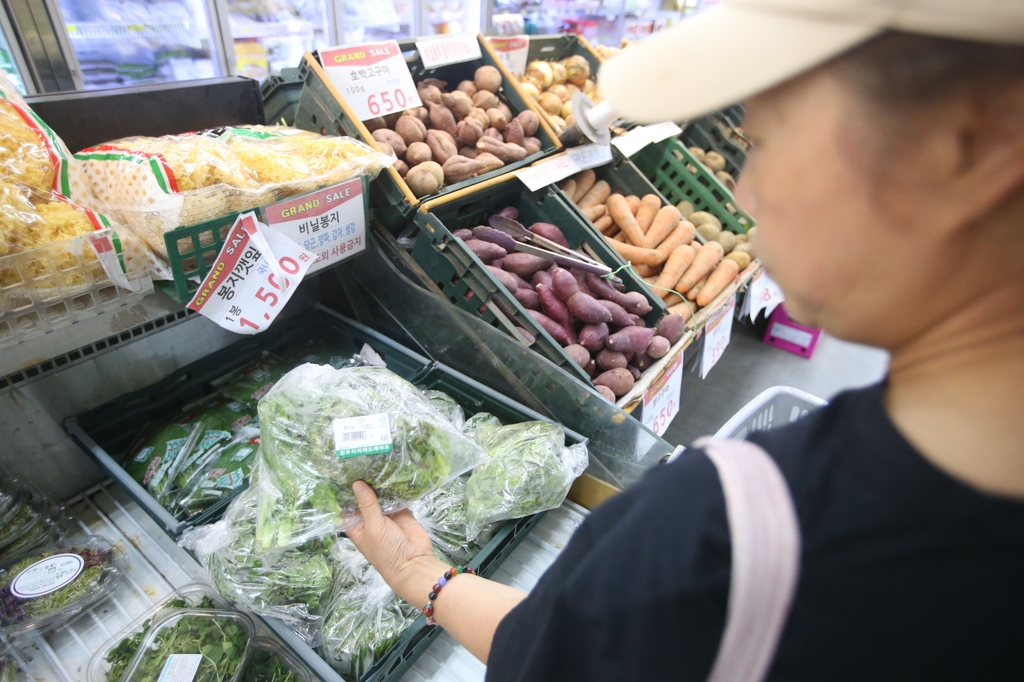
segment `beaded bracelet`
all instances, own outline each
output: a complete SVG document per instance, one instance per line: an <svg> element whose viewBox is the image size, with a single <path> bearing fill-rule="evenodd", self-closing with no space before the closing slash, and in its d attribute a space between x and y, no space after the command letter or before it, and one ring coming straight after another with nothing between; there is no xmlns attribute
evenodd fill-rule
<svg viewBox="0 0 1024 682"><path fill-rule="evenodd" d="M468 574L473 574L474 572L472 568L468 566L454 566L450 570L445 572L443 576L439 578L437 583L433 585L432 590L428 596L428 601L421 611L425 617L427 625L434 625L436 622L433 617L434 608L433 602L437 597L442 588L456 575L461 573Z"/></svg>

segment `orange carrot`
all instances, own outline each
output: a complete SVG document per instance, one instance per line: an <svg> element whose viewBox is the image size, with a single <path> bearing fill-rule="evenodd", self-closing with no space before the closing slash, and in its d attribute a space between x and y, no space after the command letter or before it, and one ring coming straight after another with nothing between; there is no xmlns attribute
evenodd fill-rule
<svg viewBox="0 0 1024 682"><path fill-rule="evenodd" d="M625 233L620 231L620 232L613 237L613 239L617 241L622 243L626 243L627 242L627 238L625 234Z"/></svg>
<svg viewBox="0 0 1024 682"><path fill-rule="evenodd" d="M649 194L641 198L639 207L635 212L637 222L642 232L646 234L652 226L652 222L661 207L661 201L657 195ZM650 246L646 248L655 248L657 244ZM666 236L672 230L668 230L663 237ZM679 210L676 210L677 215Z"/></svg>
<svg viewBox="0 0 1024 682"><path fill-rule="evenodd" d="M657 267L646 265L635 265L634 270L643 278L652 277L656 277L659 271Z"/></svg>
<svg viewBox="0 0 1024 682"><path fill-rule="evenodd" d="M688 293L698 282L712 271L724 257L724 250L719 242L711 241L704 245L697 253L692 263L674 288L678 291Z"/></svg>
<svg viewBox="0 0 1024 682"><path fill-rule="evenodd" d="M626 201L629 206L631 212L636 216L641 203L640 199L635 195L629 195L625 197Z"/></svg>
<svg viewBox="0 0 1024 682"><path fill-rule="evenodd" d="M739 264L732 260L727 259L720 262L719 264L709 277L696 299L699 306L703 307L708 305L717 296L730 284L735 280L739 273Z"/></svg>
<svg viewBox="0 0 1024 682"><path fill-rule="evenodd" d="M704 286L709 276L705 276L686 293L686 299L695 302Z"/></svg>
<svg viewBox="0 0 1024 682"><path fill-rule="evenodd" d="M577 203L580 208L586 208L593 205L605 203L611 193L610 185L604 180L595 183Z"/></svg>
<svg viewBox="0 0 1024 682"><path fill-rule="evenodd" d="M658 252L654 250L641 248L631 244L619 242L606 237L606 241L626 260L636 265L639 264L646 265L659 266L664 262L665 258Z"/></svg>
<svg viewBox="0 0 1024 682"><path fill-rule="evenodd" d="M610 228L614 228L614 223L610 216L604 215L594 222L594 225L599 231L607 234Z"/></svg>
<svg viewBox="0 0 1024 682"><path fill-rule="evenodd" d="M656 248L680 225L690 225L694 235L695 230L690 223L681 220L681 216L678 210L673 206L666 206L657 211L654 217L649 230L647 230L642 245L646 248ZM681 233L683 244L693 240L689 230L685 233Z"/></svg>
<svg viewBox="0 0 1024 682"><path fill-rule="evenodd" d="M677 247L667 259L655 285L661 288L654 290L663 300L672 293L670 291L680 279L687 268L694 260L695 254L691 246L683 244Z"/></svg>
<svg viewBox="0 0 1024 682"><path fill-rule="evenodd" d="M596 174L591 168L578 174L574 178L576 185L574 192L570 197L575 203L579 204L584 197L593 187L596 181Z"/></svg>
<svg viewBox="0 0 1024 682"><path fill-rule="evenodd" d="M625 198L620 194L612 194L607 201L607 206L608 212L616 224L625 234L631 244L635 246L640 246L644 236L639 227L635 218L631 212Z"/></svg>
<svg viewBox="0 0 1024 682"><path fill-rule="evenodd" d="M572 200L577 188L577 184L575 179L571 178L563 183L560 188L566 195L570 200Z"/></svg>
<svg viewBox="0 0 1024 682"><path fill-rule="evenodd" d="M657 279L656 277L645 277L641 278L648 284L651 285L655 284Z"/></svg>
<svg viewBox="0 0 1024 682"><path fill-rule="evenodd" d="M668 312L678 314L683 317L684 321L688 321L693 316L694 306L687 302L684 302L669 306Z"/></svg>
<svg viewBox="0 0 1024 682"><path fill-rule="evenodd" d="M603 204L599 204L594 206L589 207L582 210L583 215L592 222L594 222L606 214L606 206Z"/></svg>
<svg viewBox="0 0 1024 682"><path fill-rule="evenodd" d="M692 240L693 228L692 224L686 221L680 221L671 232L668 237L663 240L656 250L663 255L666 260L677 247L683 244L689 244Z"/></svg>

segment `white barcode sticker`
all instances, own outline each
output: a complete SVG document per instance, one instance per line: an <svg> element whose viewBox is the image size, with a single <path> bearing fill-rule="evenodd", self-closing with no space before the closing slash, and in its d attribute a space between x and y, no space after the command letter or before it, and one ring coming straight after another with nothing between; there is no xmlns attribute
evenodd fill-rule
<svg viewBox="0 0 1024 682"><path fill-rule="evenodd" d="M203 654L171 654L167 659L159 677L157 682L193 682L194 678L203 659Z"/></svg>
<svg viewBox="0 0 1024 682"><path fill-rule="evenodd" d="M389 419L387 414L375 414L365 416L334 419L333 424L335 443L335 452L338 457L343 458L365 455L377 455L390 453L393 448Z"/></svg>

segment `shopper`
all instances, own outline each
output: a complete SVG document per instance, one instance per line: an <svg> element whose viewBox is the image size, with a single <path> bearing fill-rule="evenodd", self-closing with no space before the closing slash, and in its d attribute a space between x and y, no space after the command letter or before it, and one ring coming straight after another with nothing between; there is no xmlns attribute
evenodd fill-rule
<svg viewBox="0 0 1024 682"><path fill-rule="evenodd" d="M739 202L759 223L758 253L784 291L789 315L843 338L890 350L890 374L883 385L846 393L795 425L753 437L778 463L795 504L802 537L799 581L768 680L1024 680L1024 91L1024 3L1019 0L730 0L724 5L627 50L601 67L600 86L618 112L644 120L680 120L745 99L745 130L754 145L741 178ZM719 477L706 455L693 449L595 510L530 595L469 575L455 575L436 596L433 617L488 666L487 680L706 680L721 639L730 587L730 538ZM368 486L355 484L365 521L350 536L400 596L421 608L445 567L433 557L427 536L406 512L383 518Z"/></svg>

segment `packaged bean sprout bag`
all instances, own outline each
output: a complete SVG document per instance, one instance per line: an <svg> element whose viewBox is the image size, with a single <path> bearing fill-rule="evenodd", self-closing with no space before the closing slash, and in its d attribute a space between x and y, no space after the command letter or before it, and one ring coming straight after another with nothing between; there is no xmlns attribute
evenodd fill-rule
<svg viewBox="0 0 1024 682"><path fill-rule="evenodd" d="M108 540L99 536L77 536L15 556L0 564L0 626L7 635L14 636L30 630L43 631L65 623L107 596L115 586L120 574L116 549Z"/></svg>
<svg viewBox="0 0 1024 682"><path fill-rule="evenodd" d="M258 409L261 431L262 456L257 468L259 503L256 544L262 549L293 546L335 530L342 530L358 520L358 510L351 486L357 480L364 480L375 489L385 513L407 507L477 465L486 455L480 444L466 436L419 389L384 367L333 368L325 365L303 364L286 374L260 401Z"/></svg>
<svg viewBox="0 0 1024 682"><path fill-rule="evenodd" d="M394 160L349 137L328 137L284 127L226 128L206 134L169 135L157 138L139 136L115 140L75 154L84 184L72 189L90 197L96 208L118 220L132 225L153 251L166 260L167 254L163 233L184 225L192 225L236 211L242 211L365 174L372 179ZM170 269L162 268L154 275L162 279L170 278ZM181 244L180 250L191 250L191 244Z"/></svg>

